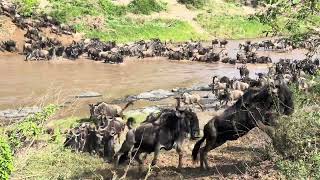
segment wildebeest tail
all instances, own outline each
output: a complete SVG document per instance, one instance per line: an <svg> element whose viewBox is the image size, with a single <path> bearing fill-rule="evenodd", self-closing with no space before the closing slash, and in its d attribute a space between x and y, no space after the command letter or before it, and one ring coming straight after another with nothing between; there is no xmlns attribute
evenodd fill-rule
<svg viewBox="0 0 320 180"><path fill-rule="evenodd" d="M134 104L134 101L130 101L124 106L125 107L121 110L120 115L124 113L122 112L129 107L129 106Z"/></svg>
<svg viewBox="0 0 320 180"><path fill-rule="evenodd" d="M200 148L205 139L206 139L204 135L199 141L198 140L194 147L192 151L192 155L193 161L196 161L197 160L197 156Z"/></svg>

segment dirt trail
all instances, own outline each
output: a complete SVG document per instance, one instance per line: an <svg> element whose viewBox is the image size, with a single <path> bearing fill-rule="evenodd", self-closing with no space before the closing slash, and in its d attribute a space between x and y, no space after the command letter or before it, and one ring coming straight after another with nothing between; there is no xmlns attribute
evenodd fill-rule
<svg viewBox="0 0 320 180"><path fill-rule="evenodd" d="M4 16L0 15L0 41L13 40L16 42L17 42L17 46L19 50L22 49L24 42L24 37L25 31L24 31L19 28L13 23L9 17Z"/></svg>

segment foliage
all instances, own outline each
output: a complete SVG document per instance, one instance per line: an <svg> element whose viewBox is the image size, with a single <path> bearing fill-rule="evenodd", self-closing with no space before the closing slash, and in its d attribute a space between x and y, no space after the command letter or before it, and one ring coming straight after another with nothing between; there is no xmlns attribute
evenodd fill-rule
<svg viewBox="0 0 320 180"><path fill-rule="evenodd" d="M200 8L204 6L206 4L207 0L178 0L178 2L184 4L188 5L192 5L193 7Z"/></svg>
<svg viewBox="0 0 320 180"><path fill-rule="evenodd" d="M22 11L22 15L26 16L30 16L34 14L35 11L39 4L38 0L17 0L16 3L17 3L19 8L18 9L21 13Z"/></svg>
<svg viewBox="0 0 320 180"><path fill-rule="evenodd" d="M275 135L273 139L274 149L281 155L281 159L278 160L277 164L283 174L290 178L312 178L319 179L320 177L319 171L320 165L320 156L319 151L320 145L319 141L320 133L320 105L319 107L320 99L320 76L318 76L312 80L317 82L312 91L308 94L298 91L296 87L292 87L295 99L295 110L294 114L288 117L286 116L279 119L279 123L275 131Z"/></svg>
<svg viewBox="0 0 320 180"><path fill-rule="evenodd" d="M42 133L43 129L43 125L45 121L49 118L57 111L58 107L55 105L50 105L46 106L42 111L33 115L31 115L27 117L21 122L11 127L7 131L9 142L13 150L15 150L19 148L25 144L25 143L30 142L35 138Z"/></svg>
<svg viewBox="0 0 320 180"><path fill-rule="evenodd" d="M65 23L74 19L75 18L81 17L84 15L98 15L99 13L98 8L95 3L89 1L81 0L71 0L73 1L65 0L50 0L51 6L52 6L52 10L49 14L59 21Z"/></svg>
<svg viewBox="0 0 320 180"><path fill-rule="evenodd" d="M311 32L320 26L319 22L320 18L319 16L320 8L320 2L317 0L309 0L302 2L298 1L294 2L295 1L278 0L280 1L266 1L266 8L260 12L255 15L262 23L267 24L273 28L269 32L273 35L280 35L287 34L293 37L298 37Z"/></svg>
<svg viewBox="0 0 320 180"><path fill-rule="evenodd" d="M166 9L166 4L162 2L158 2L157 0L132 0L128 6L129 11L136 14L144 14L148 15L152 13L153 12L158 12L162 11Z"/></svg>
<svg viewBox="0 0 320 180"><path fill-rule="evenodd" d="M5 180L9 179L9 175L10 175L13 169L13 160L12 153L10 147L7 142L3 137L0 137L0 179Z"/></svg>
<svg viewBox="0 0 320 180"><path fill-rule="evenodd" d="M99 0L99 3L102 9L104 14L108 16L121 16L126 14L126 10L127 8L125 6L121 6L113 4L113 3L109 1L111 0Z"/></svg>
<svg viewBox="0 0 320 180"><path fill-rule="evenodd" d="M244 38L252 38L262 36L265 29L268 29L268 26L266 26L260 23L256 20L248 19L247 17L241 16L213 16L204 14L200 14L199 16L198 14L197 20L211 35L222 38L222 37L227 38L237 39Z"/></svg>

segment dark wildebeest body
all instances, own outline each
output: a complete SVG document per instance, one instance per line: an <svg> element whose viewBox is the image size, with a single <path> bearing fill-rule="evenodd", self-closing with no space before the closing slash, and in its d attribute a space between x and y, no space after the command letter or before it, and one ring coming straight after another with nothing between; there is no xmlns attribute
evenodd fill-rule
<svg viewBox="0 0 320 180"><path fill-rule="evenodd" d="M223 114L214 118L207 123L204 128L204 136L196 143L192 152L193 159L196 160L200 148L200 164L201 168L209 168L207 160L207 153L211 150L223 144L229 140L235 140L244 135L259 124L269 125L273 125L273 119L268 119L272 111L277 105L281 113L288 115L293 113L293 100L292 94L287 86L281 84L275 89L270 89L266 86L259 89L250 89L232 106L226 109ZM201 145L206 139L206 145L201 149ZM277 97L277 99L273 98Z"/></svg>
<svg viewBox="0 0 320 180"><path fill-rule="evenodd" d="M244 65L245 66L238 67L240 75L241 78L248 77L250 72L249 73L249 69Z"/></svg>
<svg viewBox="0 0 320 180"><path fill-rule="evenodd" d="M189 114L188 110L180 110L166 109L161 111L159 115L150 115L153 117L149 117L137 128L135 130L129 131L132 135L127 137L126 141L122 145L121 150L115 155L116 161L116 166L121 158L130 156L131 150L134 149L133 154L135 154L135 160L139 162L141 166L143 161L139 158L141 153L150 153L154 152L154 157L152 163L153 166L157 163L157 159L160 149L171 150L175 145L176 150L179 155L179 167L183 166L182 165L182 147L183 141L187 133L190 133L190 129L194 129L199 126L199 122L197 118L193 115Z"/></svg>

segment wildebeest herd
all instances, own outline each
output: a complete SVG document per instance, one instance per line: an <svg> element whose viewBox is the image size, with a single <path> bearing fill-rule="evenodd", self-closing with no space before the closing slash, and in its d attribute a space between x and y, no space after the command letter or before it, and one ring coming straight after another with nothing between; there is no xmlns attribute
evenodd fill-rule
<svg viewBox="0 0 320 180"><path fill-rule="evenodd" d="M299 61L286 59L282 59L270 67L268 74L258 73L258 79L253 79L249 77L250 72L246 65L239 66L240 79L212 76L212 92L220 103L216 107L225 109L221 115L214 117L204 126L202 138L195 143L192 153L193 160L197 160L200 154L200 167L209 168L207 154L210 150L220 146L229 140L235 140L242 136L255 127L272 127L276 122L279 114L291 115L294 111L293 96L287 85L296 84L302 90L308 92L313 85L313 81L307 81L307 76L316 74L320 64L318 59L314 60L307 59ZM77 127L68 131L64 146L79 152L87 152L99 155L117 166L128 161L127 160L133 158L142 166L143 160L140 155L154 153L154 157L151 164L156 165L158 156L161 149L168 150L175 149L180 157L178 167L182 168L183 148L185 139L189 134L191 139L197 139L200 135L199 120L193 105L197 104L204 111L204 107L200 102L201 97L196 94L185 93L175 97L176 107L162 109L158 112L150 113L138 127L134 127L135 119L130 117L124 123L123 111L134 102L128 102L123 108L104 102L89 105L90 111L90 118L93 122L82 123ZM56 39L45 37L40 28L50 28L52 33L69 35L75 32L72 27L61 24L50 16L44 15L34 20L23 17L16 12L15 6L9 4L1 3L2 13L10 17L15 24L22 29L26 30L23 52L28 60L53 59L57 57L63 57L75 60L84 55L93 60L109 63L122 63L125 57L130 56L141 58L160 56L173 60L189 60L210 63L219 61L232 64L241 63L272 63L271 57L258 56L256 52L260 48L265 50L272 49L290 50L294 48L301 47L283 39L274 41L270 40L254 43L249 41L239 45L239 51L235 59L230 58L225 48L229 41L213 39L209 45L194 41L177 44L169 42L163 42L158 39L147 41L142 40L129 44L118 45L114 42L103 42L98 39L86 39L66 45ZM17 51L16 42L9 40L0 43L0 50L12 52ZM115 146L126 130L125 139L118 151L115 150Z"/></svg>
<svg viewBox="0 0 320 180"><path fill-rule="evenodd" d="M236 58L230 58L225 48L229 41L215 39L205 44L197 41L193 41L182 43L173 43L170 41L163 42L158 39L152 39L148 41L143 40L127 44L117 44L111 41L107 42L103 42L98 39L83 39L78 42L74 41L70 44L64 44L56 38L49 38L43 33L43 29L50 29L50 33L70 35L75 34L75 29L70 26L60 23L55 19L45 14L38 15L32 18L24 17L18 13L16 5L3 1L1 4L1 13L11 18L13 23L18 27L26 31L25 35L25 43L22 52L25 56L25 60L38 60L42 59L47 60L54 59L57 57L63 57L69 59L75 60L84 55L88 58L97 61L103 61L107 63L122 63L125 57L136 57L140 58L160 56L165 57L171 60L190 60L210 63L219 61L232 64L240 63L244 64L249 63L272 63L271 58L266 56L258 56L256 51L262 48L264 50L274 49L289 50L300 47L304 47L315 42L311 39L310 42L304 45L299 44L297 45L286 39L271 40L267 40L255 43L248 41L243 44L239 44L239 51ZM13 40L8 40L0 43L0 50L12 52L18 51L16 44Z"/></svg>
<svg viewBox="0 0 320 180"><path fill-rule="evenodd" d="M213 81L211 85L212 91L218 99L224 96L225 100L233 103L220 104L220 106L225 108L222 114L214 117L204 126L203 132L203 136L194 146L192 153L192 159L197 160L200 153L200 164L201 168L209 168L207 157L207 153L211 150L223 144L229 140L235 140L242 136L255 127L259 127L263 130L267 128L271 128L277 123L277 118L282 114L289 115L294 112L294 106L293 95L288 86L291 85L296 85L302 90L307 91L314 85L312 81L307 81L307 76L314 75L319 68L319 60L308 60L296 61L284 59L269 68L269 72L265 74L259 72L257 80L249 77L249 70L244 66L239 68L243 76L239 79L231 79L227 77L221 77L213 76ZM96 153L113 163L117 166L132 158L135 159L141 166L147 154L154 153L154 157L151 164L156 165L158 156L161 149L167 150L176 149L179 156L179 162L178 167L182 168L183 148L183 142L189 133L191 139L198 139L200 134L199 120L195 111L193 104L197 104L203 108L199 102L200 96L196 94L192 94L184 93L179 96L175 96L176 102L175 108L166 108L148 115L146 119L137 127L133 127L135 120L130 116L125 124L122 119L124 109L133 103L129 102L123 109L107 103L101 102L90 106L91 118L96 124L84 123L73 129L69 130L65 143L65 147L70 147L76 151ZM127 128L125 139L118 151L115 152L116 137L122 133ZM141 153L146 155L141 157ZM205 140L206 144L202 146ZM241 92L240 94L234 92Z"/></svg>

